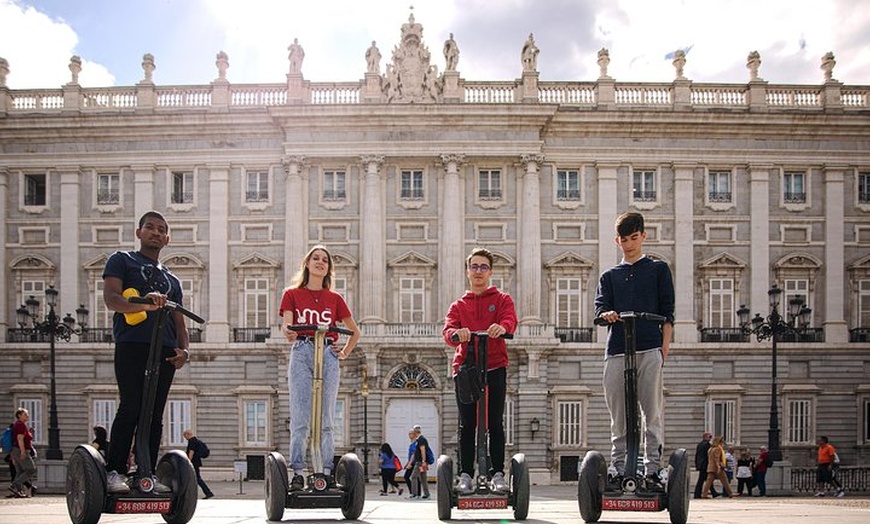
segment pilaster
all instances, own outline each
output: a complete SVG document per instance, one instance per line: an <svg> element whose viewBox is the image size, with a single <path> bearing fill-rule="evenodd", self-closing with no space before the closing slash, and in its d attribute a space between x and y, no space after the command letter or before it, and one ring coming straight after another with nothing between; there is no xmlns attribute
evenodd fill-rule
<svg viewBox="0 0 870 524"><path fill-rule="evenodd" d="M698 333L694 309L695 302L694 297L694 235L693 184L695 164L675 164L673 168L675 175L674 207L675 211L675 273L674 277L676 297L675 310L674 339L675 343L695 343L698 339Z"/></svg>
<svg viewBox="0 0 870 524"><path fill-rule="evenodd" d="M383 96L381 82L381 76L377 73L367 72L365 75L365 82L363 99L364 103L381 103Z"/></svg>
<svg viewBox="0 0 870 524"><path fill-rule="evenodd" d="M6 166L0 166L0 217L9 217L8 181L8 172ZM9 266L7 262L0 273L0 296L8 296L9 287L8 282L10 281ZM8 260L7 239L7 227L0 227L0 260ZM9 328L8 308L0 308L0 333L5 333L8 326ZM2 95L0 95L0 102L2 102ZM0 92L4 89L0 87Z"/></svg>
<svg viewBox="0 0 870 524"><path fill-rule="evenodd" d="M385 227L385 215L382 182L380 171L385 159L384 155L371 154L359 156L362 167L361 216L365 218L360 222L360 245L361 255L360 268L361 322L382 323L386 322L385 313L385 276L386 260L384 231Z"/></svg>
<svg viewBox="0 0 870 524"><path fill-rule="evenodd" d="M752 247L750 257L750 289L739 296L751 298L749 306L751 312L762 312L770 310L767 292L771 285L770 260L770 238L769 227L770 209L769 192L770 174L773 167L769 165L757 165L749 165L750 189L750 243Z"/></svg>
<svg viewBox="0 0 870 524"><path fill-rule="evenodd" d="M825 341L829 343L847 343L849 339L848 327L844 312L846 301L844 294L846 287L844 268L845 249L844 244L844 211L846 204L845 199L844 182L847 169L843 167L825 166L824 171L825 199L825 315L823 322L825 333Z"/></svg>
<svg viewBox="0 0 870 524"><path fill-rule="evenodd" d="M525 170L522 178L522 188L518 193L520 214L518 215L519 245L518 268L518 274L523 277L517 279L518 297L518 314L520 323L541 323L541 245L540 222L540 166L544 160L544 156L538 153L522 155L520 161Z"/></svg>
<svg viewBox="0 0 870 524"><path fill-rule="evenodd" d="M598 270L599 274L613 266L619 261L618 247L612 239L615 238L615 224L618 213L618 203L617 192L618 188L617 179L618 164L596 163L596 167L598 178L598 242L599 246L598 253ZM598 342L604 342L606 335L605 330L596 329L595 334ZM593 285L598 286L596 278Z"/></svg>
<svg viewBox="0 0 870 524"><path fill-rule="evenodd" d="M440 158L445 170L441 201L441 227L439 247L440 253L438 267L440 288L439 293L439 311L447 311L452 301L462 295L465 286L464 273L459 270L463 265L465 243L464 224L464 209L459 170L465 161L465 156L461 154L441 154Z"/></svg>
<svg viewBox="0 0 870 524"><path fill-rule="evenodd" d="M134 213L136 221L146 212L155 209L154 189L156 172L153 165L149 164L140 164L131 166L134 176ZM136 247L134 238L132 248Z"/></svg>
<svg viewBox="0 0 870 524"><path fill-rule="evenodd" d="M462 91L459 85L459 71L445 71L443 74L443 91L442 98L445 103L462 103Z"/></svg>
<svg viewBox="0 0 870 524"><path fill-rule="evenodd" d="M81 273L79 230L80 206L80 166L63 166L58 168L60 176L60 200L62 204L60 208L60 251L63 255L60 259L60 266L59 285L55 285L60 292L59 297L60 301L58 313L61 317L68 312L74 312L81 302L81 297L78 289L79 277Z"/></svg>
<svg viewBox="0 0 870 524"><path fill-rule="evenodd" d="M537 103L539 100L538 85L539 73L536 71L524 71L522 74L521 84L522 94L522 103Z"/></svg>
<svg viewBox="0 0 870 524"><path fill-rule="evenodd" d="M229 184L230 170L228 166L209 166L209 204L208 208L209 236L209 251L208 310L207 323L205 327L206 343L225 343L231 341L228 314L231 298L228 287L229 278L228 241Z"/></svg>

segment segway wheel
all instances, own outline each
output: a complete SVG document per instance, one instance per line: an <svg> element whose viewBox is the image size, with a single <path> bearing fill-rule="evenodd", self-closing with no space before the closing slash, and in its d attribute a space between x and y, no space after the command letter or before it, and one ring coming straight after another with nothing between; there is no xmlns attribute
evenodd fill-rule
<svg viewBox="0 0 870 524"><path fill-rule="evenodd" d="M514 518L521 521L526 519L528 515L530 493L529 470L523 453L516 453L511 460L511 485L513 497Z"/></svg>
<svg viewBox="0 0 870 524"><path fill-rule="evenodd" d="M365 501L365 481L363 469L361 462L356 454L352 453L347 453L341 457L336 467L335 474L336 482L341 485L346 492L346 497L342 506L342 513L347 520L356 520L361 515Z"/></svg>
<svg viewBox="0 0 870 524"><path fill-rule="evenodd" d="M690 481L688 467L688 457L685 449L679 448L672 453L669 460L668 473L667 495L670 520L672 524L686 524L688 518Z"/></svg>
<svg viewBox="0 0 870 524"><path fill-rule="evenodd" d="M268 521L278 521L282 520L287 498L287 494L289 489L287 464L285 458L279 453L275 452L271 452L266 456L265 463L265 504Z"/></svg>
<svg viewBox="0 0 870 524"><path fill-rule="evenodd" d="M437 500L438 519L443 521L450 520L453 503L452 499L453 485L453 461L448 455L440 455L436 464Z"/></svg>
<svg viewBox="0 0 870 524"><path fill-rule="evenodd" d="M98 452L90 446L80 445L75 449L70 457L67 468L66 485L66 497L69 516L73 524L96 524L100 519L106 492L106 480L104 462Z"/></svg>
<svg viewBox="0 0 870 524"><path fill-rule="evenodd" d="M195 470L187 456L181 450L171 450L162 456L158 462L155 473L159 482L171 488L172 492L171 512L161 515L168 524L185 524L191 520L196 509L198 489Z"/></svg>
<svg viewBox="0 0 870 524"><path fill-rule="evenodd" d="M604 457L598 451L589 451L585 456L580 468L578 487L578 502L581 516L585 522L597 522L601 516L604 485L607 473Z"/></svg>

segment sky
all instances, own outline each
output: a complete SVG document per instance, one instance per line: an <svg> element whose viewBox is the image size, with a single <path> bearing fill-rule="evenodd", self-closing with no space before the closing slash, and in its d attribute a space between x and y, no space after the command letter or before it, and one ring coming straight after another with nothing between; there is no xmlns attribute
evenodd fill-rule
<svg viewBox="0 0 870 524"><path fill-rule="evenodd" d="M747 83L746 57L753 49L761 54L760 78L774 84L823 84L821 57L830 50L836 55L834 78L848 85L870 85L870 0L242 0L0 0L0 56L9 62L8 88L13 89L57 88L70 81L69 60L75 54L83 60L78 82L84 87L132 86L143 79L142 55L152 53L156 66L152 80L159 85L206 85L217 78L215 55L222 50L229 56L228 80L233 84L284 83L289 67L287 46L296 38L306 51L301 73L312 82L354 82L362 79L366 69L365 52L374 39L383 55L382 73L401 37L401 27L412 13L423 28L423 40L439 70L444 71L443 43L452 32L461 52L457 69L463 79L471 81L508 81L521 77L520 50L531 32L540 51L537 66L540 81L595 81L599 76L597 52L606 47L610 53L609 75L619 82L672 82L676 73L668 55L677 49L687 49L684 76L696 82Z"/></svg>

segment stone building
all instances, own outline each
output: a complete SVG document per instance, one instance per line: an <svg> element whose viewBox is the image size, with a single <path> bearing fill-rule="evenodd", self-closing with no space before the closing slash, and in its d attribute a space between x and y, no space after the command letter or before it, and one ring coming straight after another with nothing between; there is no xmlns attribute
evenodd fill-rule
<svg viewBox="0 0 870 524"><path fill-rule="evenodd" d="M277 332L279 298L309 246L325 243L337 259L336 289L345 296L364 332L358 349L344 364L338 411L337 452L357 451L374 474L380 442L405 450L407 427L420 423L437 452L455 453L457 417L449 365L452 352L440 337L442 315L465 288L464 257L476 245L495 252L494 283L514 295L521 324L510 349L507 415L508 453L525 452L536 483L575 480L577 462L588 449L609 450L609 422L602 395L603 332L591 327L598 274L620 260L612 226L619 212L638 209L648 218L648 254L669 264L676 282L677 304L674 343L665 369L667 450L693 446L706 428L754 451L767 442L771 402L771 345L741 331L736 312L742 304L767 317L769 287L784 289L780 313L793 298L810 307L809 322L782 336L778 346L776 402L785 466L812 464L815 434L828 434L846 463L867 465L870 435L870 88L844 85L832 78L833 56L823 61L819 85L771 85L760 77L758 53L748 56L746 84L700 84L683 77L685 54L674 54L675 79L662 83L624 83L607 76L608 50L599 52L600 77L594 81L554 82L540 80L530 58L514 82L469 81L460 77L461 62L440 72L422 37L423 27L410 18L384 69L372 58L362 81L320 84L307 81L300 57L280 84L234 85L227 79L228 55L217 54L217 78L208 85L161 87L152 78L156 58L144 56L142 82L130 87L81 88L76 80L82 64L73 56L71 82L59 89L9 90L5 81L16 65L0 59L0 293L8 305L0 310L0 405L9 415L18 404L30 407L40 448L48 443L51 355L46 337L29 335L18 323L15 310L32 295L42 302L48 285L60 290L59 315L84 307L90 311L86 332L56 346L56 392L60 446L66 457L96 423L110 425L116 405L110 315L101 300L103 264L115 249L135 249L135 220L149 208L166 213L173 237L163 260L184 282L186 305L208 321L192 328L191 364L177 375L165 419L165 448L184 446L181 431L188 426L211 445L211 472L232 475L234 460L247 459L251 477L265 451L288 449L287 346Z"/></svg>

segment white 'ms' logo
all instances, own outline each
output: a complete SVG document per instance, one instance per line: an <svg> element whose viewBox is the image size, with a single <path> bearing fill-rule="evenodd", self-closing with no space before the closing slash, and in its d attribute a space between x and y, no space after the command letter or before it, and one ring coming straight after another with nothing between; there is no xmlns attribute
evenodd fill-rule
<svg viewBox="0 0 870 524"><path fill-rule="evenodd" d="M330 308L322 312L306 308L302 310L297 310L296 322L303 325L314 324L324 324L331 325L332 321L332 312Z"/></svg>

